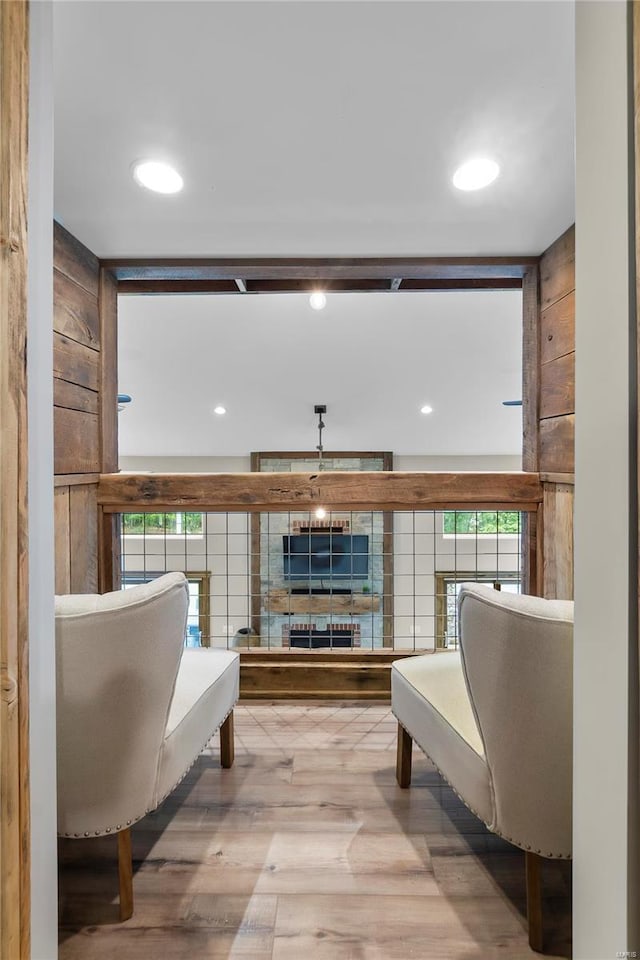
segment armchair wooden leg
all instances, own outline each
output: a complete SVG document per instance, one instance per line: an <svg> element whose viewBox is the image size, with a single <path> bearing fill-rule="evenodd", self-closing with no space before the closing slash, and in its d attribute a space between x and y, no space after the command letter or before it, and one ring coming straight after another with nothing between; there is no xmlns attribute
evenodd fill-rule
<svg viewBox="0 0 640 960"><path fill-rule="evenodd" d="M220 736L221 764L223 768L228 769L233 765L234 759L234 730L233 711L230 713L220 728Z"/></svg>
<svg viewBox="0 0 640 960"><path fill-rule="evenodd" d="M133 911L133 879L131 834L130 829L127 828L118 832L117 836L118 840L119 893L120 907L120 920L125 921L132 917Z"/></svg>
<svg viewBox="0 0 640 960"><path fill-rule="evenodd" d="M543 931L541 885L541 856L531 852L526 852L526 879L527 911L529 938L529 945L535 952L543 952Z"/></svg>
<svg viewBox="0 0 640 960"><path fill-rule="evenodd" d="M408 788L411 782L412 762L412 739L410 735L400 723L398 723L396 778L398 783L401 788Z"/></svg>

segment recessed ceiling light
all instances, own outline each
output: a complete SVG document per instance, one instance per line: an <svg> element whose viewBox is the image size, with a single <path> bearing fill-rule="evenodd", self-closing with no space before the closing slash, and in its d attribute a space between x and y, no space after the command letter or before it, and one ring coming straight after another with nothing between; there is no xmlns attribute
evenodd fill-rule
<svg viewBox="0 0 640 960"><path fill-rule="evenodd" d="M493 160L486 158L476 158L467 162L459 167L454 174L453 179L453 184L459 189L465 191L471 191L480 189L486 187L495 180L500 171L499 165Z"/></svg>
<svg viewBox="0 0 640 960"><path fill-rule="evenodd" d="M309 302L312 309L317 310L322 310L326 305L326 298L325 294L319 291L315 291L317 292L312 293L309 299Z"/></svg>
<svg viewBox="0 0 640 960"><path fill-rule="evenodd" d="M225 407L221 405L217 405L214 409L214 413L217 415L223 415L227 412Z"/></svg>
<svg viewBox="0 0 640 960"><path fill-rule="evenodd" d="M322 507L318 507L315 512L315 515L317 519L324 519L326 516L326 509Z"/></svg>
<svg viewBox="0 0 640 960"><path fill-rule="evenodd" d="M421 408L420 412L425 415L430 414L433 412L433 408L431 406L427 405L423 405Z"/></svg>
<svg viewBox="0 0 640 960"><path fill-rule="evenodd" d="M157 161L142 161L135 164L133 171L134 178L138 184L152 191L164 194L175 194L183 189L183 179L175 169L166 163Z"/></svg>

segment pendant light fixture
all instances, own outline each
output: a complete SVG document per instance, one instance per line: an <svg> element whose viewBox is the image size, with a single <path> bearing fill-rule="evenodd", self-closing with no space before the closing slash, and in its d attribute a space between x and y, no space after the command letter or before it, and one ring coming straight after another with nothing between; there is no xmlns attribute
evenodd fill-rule
<svg viewBox="0 0 640 960"><path fill-rule="evenodd" d="M327 408L325 404L318 404L314 406L314 412L318 417L318 442L316 449L318 452L318 466L319 472L323 467L323 455L324 449L323 447L322 436L325 425L323 417L326 413ZM315 511L316 518L321 520L326 518L327 512L324 507L320 506Z"/></svg>

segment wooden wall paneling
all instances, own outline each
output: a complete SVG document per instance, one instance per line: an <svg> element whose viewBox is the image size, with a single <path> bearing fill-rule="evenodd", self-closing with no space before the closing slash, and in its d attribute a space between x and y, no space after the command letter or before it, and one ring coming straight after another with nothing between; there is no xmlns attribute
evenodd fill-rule
<svg viewBox="0 0 640 960"><path fill-rule="evenodd" d="M538 442L539 398L539 273L537 265L527 268L523 281L523 390L522 394L523 406L523 471L537 472L539 455Z"/></svg>
<svg viewBox="0 0 640 960"><path fill-rule="evenodd" d="M98 416L98 393L67 381L56 378L54 381L54 405L68 409L91 413Z"/></svg>
<svg viewBox="0 0 640 960"><path fill-rule="evenodd" d="M540 376L540 419L575 413L575 354L571 352L542 364Z"/></svg>
<svg viewBox="0 0 640 960"><path fill-rule="evenodd" d="M102 271L95 255L56 222L54 226L54 471L62 485L56 488L56 590L65 593L96 592L100 586L98 549L101 538L97 502L97 479L102 470L117 471L117 304L115 279L106 271ZM116 546L114 532L118 527L119 517L111 517L105 522L111 529L109 548L112 553ZM116 564L111 560L104 578L109 590L117 579Z"/></svg>
<svg viewBox="0 0 640 960"><path fill-rule="evenodd" d="M0 642L0 956L9 960L26 960L30 955L30 838L29 815L28 568L27 481L27 220L28 38L28 4L22 0L0 4L0 216L0 464Z"/></svg>
<svg viewBox="0 0 640 960"><path fill-rule="evenodd" d="M118 468L118 432L117 391L118 369L117 346L117 281L109 271L101 268L99 282L99 312L101 336L100 373L100 444L101 466L103 472L115 472Z"/></svg>
<svg viewBox="0 0 640 960"><path fill-rule="evenodd" d="M98 593L98 531L97 484L74 485L69 488L70 536L70 593Z"/></svg>
<svg viewBox="0 0 640 960"><path fill-rule="evenodd" d="M545 520L543 554L543 596L553 599L573 599L573 516L574 486L567 484L544 484L544 516Z"/></svg>
<svg viewBox="0 0 640 960"><path fill-rule="evenodd" d="M96 303L98 298L98 288L99 262L97 257L68 231L58 223L54 221L54 261L55 269L83 288L94 297Z"/></svg>
<svg viewBox="0 0 640 960"><path fill-rule="evenodd" d="M54 331L53 340L54 377L70 382L94 391L99 391L99 352L90 348Z"/></svg>
<svg viewBox="0 0 640 960"><path fill-rule="evenodd" d="M100 348L100 333L97 298L58 270L54 268L54 330L88 347L96 350Z"/></svg>
<svg viewBox="0 0 640 960"><path fill-rule="evenodd" d="M540 321L541 328L540 345L541 362L545 363L571 352L575 350L575 291L571 292L553 304L547 309L542 311Z"/></svg>
<svg viewBox="0 0 640 960"><path fill-rule="evenodd" d="M56 594L67 594L71 592L71 562L70 509L70 487L57 487L54 491L54 520L55 542L55 588Z"/></svg>
<svg viewBox="0 0 640 960"><path fill-rule="evenodd" d="M572 226L542 255L540 263L540 336L539 451L538 470L547 480L568 482L545 482L542 521L538 526L539 571L541 591L545 597L570 598L573 592L573 551L572 518L574 457L575 402L575 232Z"/></svg>
<svg viewBox="0 0 640 960"><path fill-rule="evenodd" d="M539 267L535 265L528 268L523 278L522 299L523 320L522 339L523 346L522 357L523 372L522 377L522 423L523 435L522 458L523 470L537 472L539 460L539 438L540 352ZM530 513L523 517L522 540L522 566L523 588L526 593L535 593L537 589L536 552L536 523Z"/></svg>
<svg viewBox="0 0 640 960"><path fill-rule="evenodd" d="M540 262L540 298L541 310L545 311L554 303L567 295L575 289L575 227L571 226L565 233L554 242L542 256Z"/></svg>
<svg viewBox="0 0 640 960"><path fill-rule="evenodd" d="M54 407L54 467L56 474L94 473L100 471L99 442L99 425L97 415L61 407Z"/></svg>
<svg viewBox="0 0 640 960"><path fill-rule="evenodd" d="M575 414L546 419L540 422L540 471L554 473L574 473L574 448Z"/></svg>
<svg viewBox="0 0 640 960"><path fill-rule="evenodd" d="M97 261L88 250L59 225L54 226L55 267L54 272L54 405L54 470L57 475L95 473L101 470L99 450L99 404L100 368L98 304Z"/></svg>

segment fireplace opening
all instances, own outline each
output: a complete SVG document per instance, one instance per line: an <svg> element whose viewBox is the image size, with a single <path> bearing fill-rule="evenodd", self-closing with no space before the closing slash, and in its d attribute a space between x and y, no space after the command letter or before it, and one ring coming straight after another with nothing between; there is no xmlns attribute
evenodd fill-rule
<svg viewBox="0 0 640 960"><path fill-rule="evenodd" d="M301 632L303 634L297 637L294 631L290 635L290 642L289 646L292 648L313 649L330 648L353 648L353 639L351 635L345 636L345 632L341 631L338 635L329 631L308 631L307 633Z"/></svg>
<svg viewBox="0 0 640 960"><path fill-rule="evenodd" d="M339 623L329 624L325 627L319 627L312 623L299 623L283 628L283 646L301 649L321 649L325 648L342 649L348 649L360 646L361 637L359 624L351 624Z"/></svg>

